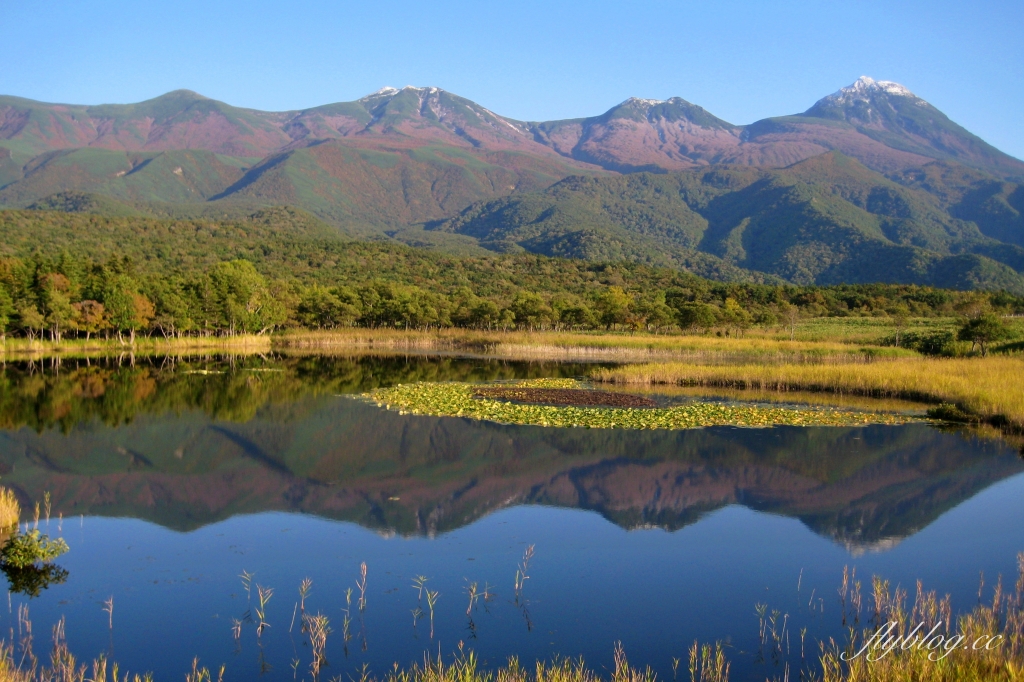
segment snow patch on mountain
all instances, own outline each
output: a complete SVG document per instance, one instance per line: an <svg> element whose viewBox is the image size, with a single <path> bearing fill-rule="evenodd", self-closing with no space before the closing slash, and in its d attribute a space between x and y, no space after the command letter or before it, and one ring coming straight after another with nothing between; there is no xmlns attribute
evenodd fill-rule
<svg viewBox="0 0 1024 682"><path fill-rule="evenodd" d="M621 104L623 105L639 105L649 107L660 105L665 103L665 100L649 99L631 97Z"/></svg>
<svg viewBox="0 0 1024 682"><path fill-rule="evenodd" d="M918 99L911 91L901 84L891 81L877 81L867 76L862 76L850 86L845 87L824 99L839 104L846 104L856 101L867 101L872 94L883 93L891 95Z"/></svg>

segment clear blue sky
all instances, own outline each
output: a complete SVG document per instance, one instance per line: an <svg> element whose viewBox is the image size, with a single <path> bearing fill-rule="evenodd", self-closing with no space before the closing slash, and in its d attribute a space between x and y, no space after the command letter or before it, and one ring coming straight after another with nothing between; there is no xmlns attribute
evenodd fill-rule
<svg viewBox="0 0 1024 682"><path fill-rule="evenodd" d="M901 82L973 132L1018 158L1024 158L1024 8L1022 0L976 1L772 1L685 0L463 2L249 0L245 1L0 0L0 92L47 101L94 103L138 101L183 87L235 105L272 110L295 109L360 97L383 86L435 85L469 98L501 114L519 119L542 120L599 114L630 95L659 99L679 95L736 124L802 111L819 98L864 75Z"/></svg>

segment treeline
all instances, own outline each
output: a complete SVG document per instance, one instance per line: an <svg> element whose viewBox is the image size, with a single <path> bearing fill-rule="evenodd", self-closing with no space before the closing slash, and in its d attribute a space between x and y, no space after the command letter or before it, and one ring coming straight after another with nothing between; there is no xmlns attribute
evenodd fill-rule
<svg viewBox="0 0 1024 682"><path fill-rule="evenodd" d="M1024 299L1005 293L961 292L906 285L846 285L827 287L712 282L689 274L530 257L503 263L508 275L500 287L474 286L472 281L443 282L430 276L436 263L385 279L370 273L328 279L322 271L300 278L291 273L260 270L250 260L232 259L169 272L153 267L139 268L125 255L100 261L67 253L51 258L37 252L32 258L0 258L0 333L59 341L66 338L117 337L130 343L138 333L165 337L258 334L289 328L328 330L354 326L417 329L456 327L495 330L579 330L598 329L700 332L717 329L736 334L753 326L793 326L800 317L868 315L893 317L897 324L911 316L961 315L975 318L989 310L1004 314L1024 312ZM519 276L537 283L536 288L517 287L509 283ZM565 269L586 272L565 278Z"/></svg>

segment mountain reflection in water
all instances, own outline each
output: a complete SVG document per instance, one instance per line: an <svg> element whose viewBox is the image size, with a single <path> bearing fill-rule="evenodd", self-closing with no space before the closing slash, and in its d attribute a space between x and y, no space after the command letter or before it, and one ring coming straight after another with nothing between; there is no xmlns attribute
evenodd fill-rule
<svg viewBox="0 0 1024 682"><path fill-rule="evenodd" d="M590 509L625 528L656 527L674 530L695 522L706 512L731 504L793 517L854 553L887 549L994 482L1024 470L1014 449L997 439L988 440L923 424L850 428L701 429L677 432L570 429L512 426L461 419L400 415L338 395L418 380L486 381L539 376L578 376L587 370L580 366L449 358L360 356L136 362L133 367L111 361L39 366L7 365L0 390L0 475L26 504L50 491L54 513L137 517L184 531L243 513L285 509L352 521L384 533L434 535L466 525L494 510L524 503Z"/></svg>

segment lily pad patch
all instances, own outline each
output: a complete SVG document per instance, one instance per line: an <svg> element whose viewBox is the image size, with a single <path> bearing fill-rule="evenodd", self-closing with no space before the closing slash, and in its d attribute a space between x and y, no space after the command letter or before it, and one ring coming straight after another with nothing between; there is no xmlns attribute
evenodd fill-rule
<svg viewBox="0 0 1024 682"><path fill-rule="evenodd" d="M530 404L520 396L545 397L572 395L577 400L608 400L608 392L589 390L581 381L558 379L486 385L450 382L441 383L423 382L380 389L357 397L405 414L470 418L508 424L565 427L634 429L685 429L713 426L767 427L783 425L816 426L856 426L872 424L900 424L918 419L907 415L846 410L829 407L794 408L763 405L725 404L714 402L695 402L669 407L614 407L573 404ZM523 389L567 390L573 393L531 393ZM602 394L592 398L579 396L583 393ZM625 394L610 394L638 398Z"/></svg>

